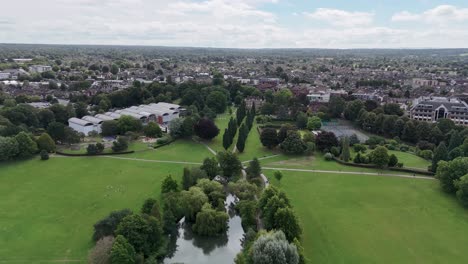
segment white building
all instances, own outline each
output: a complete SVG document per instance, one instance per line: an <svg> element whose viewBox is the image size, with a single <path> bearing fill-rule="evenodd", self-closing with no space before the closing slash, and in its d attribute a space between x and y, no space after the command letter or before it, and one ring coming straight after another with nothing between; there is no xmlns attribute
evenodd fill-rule
<svg viewBox="0 0 468 264"><path fill-rule="evenodd" d="M95 131L96 131L93 123L90 122L82 119L75 118L71 118L68 120L69 126L69 127L73 129L78 132L85 134L86 136L89 135L90 132Z"/></svg>
<svg viewBox="0 0 468 264"><path fill-rule="evenodd" d="M330 93L323 92L319 92L317 93L311 93L307 95L307 99L312 103L316 102L321 103L328 103L330 100Z"/></svg>
<svg viewBox="0 0 468 264"><path fill-rule="evenodd" d="M51 66L43 65L31 65L33 66L29 66L29 68L30 72L35 73L41 73L45 72L52 71L52 67Z"/></svg>

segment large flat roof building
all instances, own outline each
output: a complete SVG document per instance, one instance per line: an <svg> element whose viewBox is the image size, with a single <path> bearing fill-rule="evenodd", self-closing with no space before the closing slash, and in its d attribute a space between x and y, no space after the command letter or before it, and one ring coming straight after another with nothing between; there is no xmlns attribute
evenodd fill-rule
<svg viewBox="0 0 468 264"><path fill-rule="evenodd" d="M445 118L452 120L455 123L459 125L468 125L468 104L461 100L455 98L439 97L421 97L414 100L412 108L410 110L410 117L415 120L430 122L437 122L438 119Z"/></svg>

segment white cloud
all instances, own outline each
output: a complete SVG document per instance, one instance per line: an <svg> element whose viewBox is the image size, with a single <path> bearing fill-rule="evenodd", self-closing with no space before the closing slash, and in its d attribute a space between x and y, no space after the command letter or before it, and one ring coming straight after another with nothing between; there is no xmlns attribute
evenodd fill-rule
<svg viewBox="0 0 468 264"><path fill-rule="evenodd" d="M457 22L468 21L468 8L458 8L454 6L450 5L440 5L432 9L427 10L421 13L413 13L406 11L398 12L392 16L391 20L397 22L413 22L417 21L436 24L440 24Z"/></svg>
<svg viewBox="0 0 468 264"><path fill-rule="evenodd" d="M321 21L324 21L333 25L338 26L351 27L356 26L369 25L372 23L374 15L373 13L365 12L352 12L336 9L323 8L319 8L310 13L304 12L304 15L309 18Z"/></svg>
<svg viewBox="0 0 468 264"><path fill-rule="evenodd" d="M358 48L439 47L466 47L468 42L468 27L466 17L467 9L441 6L420 13L400 12L391 17L393 21L435 21L436 18L442 21L435 27L425 23L401 23L396 25L387 21L379 24L373 19L378 15L370 12L353 12L335 9L319 8L310 13L289 14L289 19L298 20L304 15L310 18L297 24L288 24L281 15L261 8L265 5L275 5L276 0L105 0L98 1L91 0L21 0L23 1L6 1L2 7L6 10L22 10L21 17L14 13L4 13L0 19L0 42L27 43L85 44L163 45L168 46L198 46L248 48L306 47L321 48ZM22 8L27 1L28 8Z"/></svg>

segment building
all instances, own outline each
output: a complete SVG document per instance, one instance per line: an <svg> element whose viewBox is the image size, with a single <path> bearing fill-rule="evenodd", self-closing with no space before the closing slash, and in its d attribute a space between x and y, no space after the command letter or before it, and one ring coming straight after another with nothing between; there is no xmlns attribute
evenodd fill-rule
<svg viewBox="0 0 468 264"><path fill-rule="evenodd" d="M251 109L254 104L257 111L264 105L265 101L264 99L257 97L249 97L245 99L246 107L249 109Z"/></svg>
<svg viewBox="0 0 468 264"><path fill-rule="evenodd" d="M414 100L412 108L410 110L410 117L415 120L430 122L437 122L438 119L442 118L446 118L451 120L455 123L459 125L468 125L468 104L463 101L454 98L440 97L421 97Z"/></svg>
<svg viewBox="0 0 468 264"><path fill-rule="evenodd" d="M31 65L33 66L29 66L29 68L30 72L35 73L41 73L45 72L52 71L52 67L51 66L41 65Z"/></svg>
<svg viewBox="0 0 468 264"><path fill-rule="evenodd" d="M310 103L328 103L330 100L330 95L332 94L325 92L318 92L316 93L310 93L307 95L307 99L308 99Z"/></svg>
<svg viewBox="0 0 468 264"><path fill-rule="evenodd" d="M185 111L185 109L178 105L169 103L159 102L161 103L154 103L147 105L133 106L128 108L117 110L113 112L107 112L103 114L98 114L94 116L85 116L81 119L75 118L68 119L69 127L73 128L75 131L83 133L88 136L91 130L101 134L101 126L104 121L116 120L123 116L128 116L140 120L144 126L150 122L157 122L160 126L165 127L173 120L179 117L180 111Z"/></svg>

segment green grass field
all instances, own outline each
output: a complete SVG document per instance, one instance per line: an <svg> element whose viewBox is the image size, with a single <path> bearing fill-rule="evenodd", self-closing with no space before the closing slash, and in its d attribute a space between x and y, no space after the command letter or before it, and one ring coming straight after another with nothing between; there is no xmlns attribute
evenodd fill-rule
<svg viewBox="0 0 468 264"><path fill-rule="evenodd" d="M0 263L49 263L53 260L81 260L86 263L87 252L93 245L91 239L93 224L113 210L128 208L138 210L146 198L159 196L161 183L165 176L171 174L179 180L183 165L166 164L121 160L106 158L64 158L54 157L47 161L41 161L37 159L0 165Z"/></svg>
<svg viewBox="0 0 468 264"><path fill-rule="evenodd" d="M285 172L281 183L270 177L271 182L286 191L302 223L303 229L303 244L305 252L311 263L468 263L466 248L468 241L468 211L460 206L453 197L443 194L440 190L437 181L387 177L291 172Z"/></svg>

